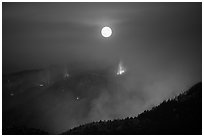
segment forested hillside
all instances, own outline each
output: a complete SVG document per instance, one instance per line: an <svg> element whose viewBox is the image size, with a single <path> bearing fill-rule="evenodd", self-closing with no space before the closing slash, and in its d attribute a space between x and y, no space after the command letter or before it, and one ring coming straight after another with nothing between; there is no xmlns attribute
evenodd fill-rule
<svg viewBox="0 0 204 137"><path fill-rule="evenodd" d="M62 134L120 134L168 134L185 134L183 135L190 134L202 134L202 83L198 83L189 90L181 94L173 99L162 102L159 106L155 107L149 111L145 111L136 117L134 117L123 119L119 119L111 121L104 121L94 122L77 127L70 130Z"/></svg>

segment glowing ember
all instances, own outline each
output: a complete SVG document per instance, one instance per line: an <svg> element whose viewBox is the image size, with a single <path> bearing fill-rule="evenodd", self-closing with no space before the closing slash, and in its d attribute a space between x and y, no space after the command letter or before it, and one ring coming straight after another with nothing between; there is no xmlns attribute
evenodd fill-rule
<svg viewBox="0 0 204 137"><path fill-rule="evenodd" d="M69 74L67 73L65 73L64 77L67 78L69 77Z"/></svg>
<svg viewBox="0 0 204 137"><path fill-rule="evenodd" d="M10 93L10 96L14 96L14 93Z"/></svg>

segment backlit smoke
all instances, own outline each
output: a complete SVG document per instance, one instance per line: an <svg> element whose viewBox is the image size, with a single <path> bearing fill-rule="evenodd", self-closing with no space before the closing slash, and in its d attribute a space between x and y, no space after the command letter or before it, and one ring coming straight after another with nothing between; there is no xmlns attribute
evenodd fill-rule
<svg viewBox="0 0 204 137"><path fill-rule="evenodd" d="M93 121L122 118L132 116L136 116L143 111L161 103L164 100L175 96L182 91L184 91L196 83L202 80L202 3L101 3L16 3L4 2L2 5L2 73L6 77L3 77L2 92L2 102L3 128L14 124L19 125L24 125L57 134L79 125ZM111 27L114 33L107 39L102 36L100 32L102 27L107 25ZM14 76L12 72L18 72ZM6 74L11 74L7 78Z"/></svg>

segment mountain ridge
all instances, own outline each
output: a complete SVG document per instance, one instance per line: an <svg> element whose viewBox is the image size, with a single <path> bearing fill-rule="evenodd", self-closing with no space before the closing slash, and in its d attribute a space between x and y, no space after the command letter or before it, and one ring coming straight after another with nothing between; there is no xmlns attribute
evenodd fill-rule
<svg viewBox="0 0 204 137"><path fill-rule="evenodd" d="M150 110L146 110L142 113L135 117L128 117L124 119L120 119L104 121L94 122L79 126L61 134L91 134L96 135L105 134L103 135L110 134L138 134L143 134L141 135L148 134L202 134L202 84L203 83L199 82L188 90L180 94L173 99L165 100L159 105L154 107ZM189 120L188 124L186 120ZM193 115L193 120L192 118Z"/></svg>
<svg viewBox="0 0 204 137"><path fill-rule="evenodd" d="M179 94L179 95L172 99L166 100L157 106L154 107L150 110L146 110L135 117L128 117L123 119L119 119L103 121L93 122L82 125L68 130L68 131L61 133L63 135L129 135L157 135L177 135L175 134L182 135L191 135L195 134L198 135L202 134L202 83L200 82L193 86L188 90L184 92ZM6 129L2 129L2 135L43 135L50 133L38 129L23 127L11 127Z"/></svg>

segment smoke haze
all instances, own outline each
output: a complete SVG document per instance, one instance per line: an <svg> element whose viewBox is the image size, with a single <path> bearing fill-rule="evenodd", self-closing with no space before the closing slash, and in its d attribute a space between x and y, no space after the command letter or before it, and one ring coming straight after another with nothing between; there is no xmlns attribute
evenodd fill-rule
<svg viewBox="0 0 204 137"><path fill-rule="evenodd" d="M13 125L26 125L32 127L39 128L57 134L79 125L93 121L123 118L130 116L136 116L143 111L161 103L163 100L171 98L186 90L194 84L202 80L202 15L202 3L4 3L2 5L2 24L3 36L2 40L3 84L3 127ZM103 26L110 26L113 32L112 36L107 39L102 37L100 32ZM116 75L120 62L126 70L122 75ZM15 73L26 70L35 70L21 73Z"/></svg>

